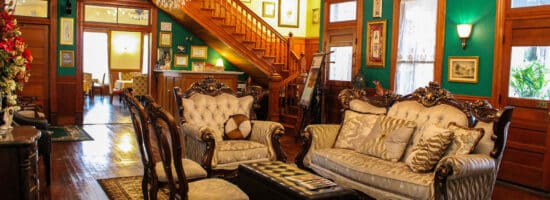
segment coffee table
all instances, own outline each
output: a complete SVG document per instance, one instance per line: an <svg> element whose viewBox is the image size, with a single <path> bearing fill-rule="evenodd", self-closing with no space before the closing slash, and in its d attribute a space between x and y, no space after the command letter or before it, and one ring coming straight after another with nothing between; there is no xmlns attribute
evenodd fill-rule
<svg viewBox="0 0 550 200"><path fill-rule="evenodd" d="M300 169L295 166L278 161L267 161L263 162L241 164L238 168L238 178L237 183L243 191L247 193L251 199L273 200L290 199L294 200L297 199L343 199L347 200L358 199L363 199L359 193L353 190L342 187L338 185L314 190L310 190L286 178L286 177L291 176L311 174L310 172Z"/></svg>

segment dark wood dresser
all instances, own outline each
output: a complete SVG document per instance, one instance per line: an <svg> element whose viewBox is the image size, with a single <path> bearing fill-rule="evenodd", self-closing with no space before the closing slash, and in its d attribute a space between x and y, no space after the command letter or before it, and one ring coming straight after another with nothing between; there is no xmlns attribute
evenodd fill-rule
<svg viewBox="0 0 550 200"><path fill-rule="evenodd" d="M0 199L9 200L26 199L39 199L39 186L37 164L38 160L37 143L41 133L36 129L31 126L20 126L15 128L10 132L0 138Z"/></svg>

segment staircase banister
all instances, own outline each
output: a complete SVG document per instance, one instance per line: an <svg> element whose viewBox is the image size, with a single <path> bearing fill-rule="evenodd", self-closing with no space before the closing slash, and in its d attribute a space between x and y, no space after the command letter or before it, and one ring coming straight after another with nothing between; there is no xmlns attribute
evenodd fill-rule
<svg viewBox="0 0 550 200"><path fill-rule="evenodd" d="M249 8L243 3L239 0L218 0L221 1L230 1L234 2L240 7L244 10L245 10L247 14L249 14L254 18L257 20L264 26L272 32L279 38L284 42L288 41L287 40L283 35L276 30L268 23L261 17L259 16L253 11Z"/></svg>

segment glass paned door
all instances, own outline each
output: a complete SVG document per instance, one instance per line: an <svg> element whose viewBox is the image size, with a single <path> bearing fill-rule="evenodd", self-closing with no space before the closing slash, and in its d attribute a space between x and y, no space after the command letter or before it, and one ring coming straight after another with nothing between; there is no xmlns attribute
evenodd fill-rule
<svg viewBox="0 0 550 200"><path fill-rule="evenodd" d="M513 46L511 49L510 71L508 97L523 98L541 100L548 100L550 97L550 46Z"/></svg>
<svg viewBox="0 0 550 200"><path fill-rule="evenodd" d="M329 80L334 81L351 81L352 70L353 56L353 46L341 46L339 47L330 47L331 55L330 53L329 74Z"/></svg>
<svg viewBox="0 0 550 200"><path fill-rule="evenodd" d="M550 5L550 0L511 0L511 7L514 8L529 7L546 5Z"/></svg>

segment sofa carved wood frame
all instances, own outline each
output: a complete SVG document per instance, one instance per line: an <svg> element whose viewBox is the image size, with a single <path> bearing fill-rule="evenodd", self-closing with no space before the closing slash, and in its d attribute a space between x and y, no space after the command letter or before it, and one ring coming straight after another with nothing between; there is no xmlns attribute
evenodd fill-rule
<svg viewBox="0 0 550 200"><path fill-rule="evenodd" d="M493 123L494 134L490 137L494 142L494 147L489 155L496 160L497 166L502 157L512 114L513 107L509 106L504 107L500 111L494 108L486 100L480 100L472 102L462 101L456 100L450 92L440 87L439 83L431 82L427 87L417 89L411 94L403 96L392 94L385 94L381 96L367 96L367 92L363 90L351 89L344 89L339 93L338 98L343 108L342 111L350 108L350 102L355 99L366 101L371 104L380 107L385 107L387 111L395 102L402 101L416 101L426 107L431 107L441 104L445 104L453 106L461 110L465 113L468 119L469 127L473 127L479 122ZM435 199L449 199L447 192L447 178L453 174L453 165L446 163L437 168L435 172L434 183ZM307 132L303 132L302 139L303 142L301 151L297 155L295 163L301 168L307 168L304 164L304 159L311 146L312 140L311 136Z"/></svg>
<svg viewBox="0 0 550 200"><path fill-rule="evenodd" d="M180 87L175 87L173 90L176 102L178 114L180 119L179 125L186 123L184 115L184 109L182 105L182 98L188 98L196 94L203 94L213 96L217 96L223 93L229 94L237 97L252 96L254 100L252 107L249 114L251 120L255 120L256 118L255 110L260 108L259 103L266 94L261 86L249 86L242 92L236 92L225 84L209 76L201 81L194 82L188 89L184 91ZM202 167L205 168L210 176L232 177L236 176L237 170L212 170L212 161L214 154L215 146L216 148L214 133L207 131L203 131L200 139L206 144L207 149L201 160ZM286 155L282 149L279 139L284 135L284 129L280 128L273 129L270 140L276 155L276 159L285 163L287 159Z"/></svg>

